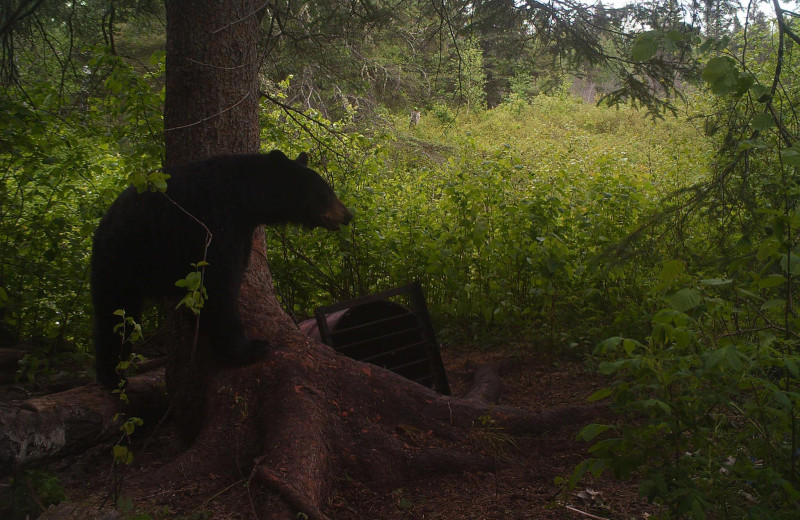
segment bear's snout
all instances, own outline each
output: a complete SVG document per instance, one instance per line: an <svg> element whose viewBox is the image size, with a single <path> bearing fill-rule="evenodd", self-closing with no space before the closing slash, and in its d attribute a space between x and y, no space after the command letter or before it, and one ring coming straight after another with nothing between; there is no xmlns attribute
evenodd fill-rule
<svg viewBox="0 0 800 520"><path fill-rule="evenodd" d="M333 231L339 230L341 225L348 225L351 220L352 220L353 216L345 206L341 202L337 200L335 205L324 214L321 217L321 227Z"/></svg>

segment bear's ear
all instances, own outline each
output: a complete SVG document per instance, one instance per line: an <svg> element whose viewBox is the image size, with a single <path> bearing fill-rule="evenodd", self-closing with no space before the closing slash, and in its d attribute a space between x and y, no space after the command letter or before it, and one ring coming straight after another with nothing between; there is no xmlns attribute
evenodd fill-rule
<svg viewBox="0 0 800 520"><path fill-rule="evenodd" d="M308 162L309 158L308 154L305 152L301 152L298 156L296 160L296 162L297 162L303 166L308 166Z"/></svg>

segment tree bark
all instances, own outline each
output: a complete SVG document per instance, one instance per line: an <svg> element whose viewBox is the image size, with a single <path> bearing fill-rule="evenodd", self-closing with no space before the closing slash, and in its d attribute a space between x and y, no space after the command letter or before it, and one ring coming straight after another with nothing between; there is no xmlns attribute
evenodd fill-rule
<svg viewBox="0 0 800 520"><path fill-rule="evenodd" d="M119 423L112 419L120 412L143 418L149 422L157 421L159 416L166 408L166 400L159 382L163 382L164 371L161 369L129 378L127 392L131 405L124 407L118 396L110 394L107 389L95 384L20 402L0 403L0 476L8 474L19 468L24 468L43 463L74 453L79 453L119 434Z"/></svg>
<svg viewBox="0 0 800 520"><path fill-rule="evenodd" d="M252 153L260 150L258 70L261 64L259 53L260 22L264 14L265 3L253 0L218 1L194 0L166 0L167 24L165 106L165 128L166 164L182 163L221 154ZM263 228L259 227L254 233L251 257L240 292L240 306L245 329L251 339L265 340L269 343L279 341L284 332L293 329L293 322L281 309L275 296L266 259L266 244ZM205 371L210 360L200 354L195 361L196 369L186 366L185 360L193 358L197 349L193 344L191 320L180 320L176 335L180 345L173 353L173 360L167 372L167 384L178 401L174 407L182 417L184 434L190 439L203 416L204 401L190 390L205 380Z"/></svg>
<svg viewBox="0 0 800 520"><path fill-rule="evenodd" d="M258 152L259 144L258 106L259 102L258 71L261 63L258 43L260 24L264 11L265 2L252 0L165 0L167 24L165 103L164 115L166 155L166 165L202 159L219 154Z"/></svg>
<svg viewBox="0 0 800 520"><path fill-rule="evenodd" d="M221 154L258 152L260 146L258 73L261 62L259 51L260 24L265 12L265 3L259 0L245 0L208 2L204 0L167 0L167 55L165 111L166 164L186 162ZM244 325L251 338L274 342L296 327L282 310L275 296L267 260L266 244L263 229L259 227L254 234L253 249L240 294L240 304Z"/></svg>
<svg viewBox="0 0 800 520"><path fill-rule="evenodd" d="M325 507L338 479L345 475L371 489L391 489L420 476L467 471L490 471L510 463L501 454L491 452L492 439L503 439L497 433L514 435L545 432L569 424L584 424L600 413L601 407L576 407L532 412L492 403L496 386L483 377L467 398L444 396L382 368L348 359L310 338L293 335L285 337L263 362L243 368L218 371L208 380L207 410L213 410L190 449L169 464L146 476L150 483L171 482L179 488L213 473L220 490L247 479L255 517L270 519L296 518L300 512L310 519L326 520Z"/></svg>
<svg viewBox="0 0 800 520"><path fill-rule="evenodd" d="M122 412L130 416L142 417L151 424L167 408L167 399L163 392L164 369L158 368L128 379L127 393L130 400L130 406L123 405L118 398L96 384L75 388L62 392L18 402L0 403L0 476L11 473L15 469L43 464L73 453L78 453L119 434L119 425L111 420L116 414ZM543 431L564 424L582 422L598 411L599 407L571 407L535 414L493 404L499 399L500 377L511 370L514 364L513 360L504 360L476 369L470 390L461 398L444 397L376 367L360 364L332 353L327 347L314 343L309 338L297 337L291 343L303 345L305 350L287 356L283 362L299 365L320 364L310 352L320 348L329 371L334 365L343 364L332 372L347 378L367 374L366 379L390 380L386 382L368 384L375 387L390 386L382 400L405 401L400 393L411 391L411 395L419 393L431 396L447 408L448 421L456 426L470 428L477 414L488 410L496 418L500 418L512 433L529 433ZM306 415L298 409L290 413L302 422ZM410 416L404 418L407 427L420 420ZM337 385L358 388L345 380ZM314 367L319 372L327 367ZM295 360L294 355L307 359Z"/></svg>

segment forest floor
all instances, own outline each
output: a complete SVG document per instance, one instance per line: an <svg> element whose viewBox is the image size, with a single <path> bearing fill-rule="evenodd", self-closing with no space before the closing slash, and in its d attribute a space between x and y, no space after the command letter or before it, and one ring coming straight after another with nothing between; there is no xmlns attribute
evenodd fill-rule
<svg viewBox="0 0 800 520"><path fill-rule="evenodd" d="M414 482L402 488L381 492L366 489L354 482L344 484L333 499L327 512L333 519L346 520L376 519L397 520L439 519L443 520L604 519L645 519L654 514L654 506L638 497L636 482L622 483L605 477L571 491L556 483L557 477L568 479L574 467L587 457L588 444L575 439L581 426L569 426L542 435L515 437L507 447L507 457L511 464L492 473L466 473L432 477ZM468 391L474 369L511 355L517 359L514 370L503 378L503 392L499 403L533 411L540 411L573 405L585 405L589 395L609 384L605 378L588 370L583 362L559 359L519 349L509 352L487 352L447 349L442 354L453 395L460 395Z"/></svg>
<svg viewBox="0 0 800 520"><path fill-rule="evenodd" d="M573 468L587 456L587 444L575 439L579 426L569 426L546 434L511 438L496 430L483 436L499 453L506 452L506 457L498 456L498 470L491 472L462 473L424 478L395 489L373 490L343 475L324 512L333 520L411 520L434 519L448 520L597 519L645 519L656 513L654 506L639 498L636 482L618 482L606 476L569 492L555 482L558 477L568 478ZM467 391L475 368L513 355L516 359L515 367L503 380L503 391L500 403L534 411L586 404L586 398L609 382L603 377L586 369L584 363L520 349L485 352L447 347L442 354L453 395L461 395ZM156 486L159 491L153 494L153 482L139 487L143 475L162 466L180 449L176 434L165 426L145 451L137 451L131 475L121 486L120 518L193 520L210 519L254 519L245 477L235 485L216 483L212 474L205 482L196 482L189 488L174 489L168 482ZM111 456L108 444L61 464L57 473L69 500L85 504L99 504L112 485L108 477Z"/></svg>

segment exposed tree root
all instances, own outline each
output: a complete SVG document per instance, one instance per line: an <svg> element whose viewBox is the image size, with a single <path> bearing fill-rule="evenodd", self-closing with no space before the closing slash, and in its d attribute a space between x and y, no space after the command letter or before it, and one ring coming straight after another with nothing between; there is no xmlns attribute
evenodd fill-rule
<svg viewBox="0 0 800 520"><path fill-rule="evenodd" d="M350 360L298 333L283 337L284 345L270 354L263 362L247 367L222 371L211 377L205 390L205 418L202 429L190 448L162 470L173 478L181 467L190 480L213 474L232 482L248 478L257 513L261 518L286 519L301 513L312 519L325 520L324 508L339 479L354 479L376 489L387 489L420 476L466 471L489 471L504 463L501 456L489 452L472 442L474 432L486 427L481 418L491 418L491 431L506 434L538 433L569 423L586 422L599 411L594 407L578 407L534 413L491 403L499 394L497 376L509 367L504 363L488 368L465 398L443 396L378 367Z"/></svg>
<svg viewBox="0 0 800 520"><path fill-rule="evenodd" d="M351 360L300 333L275 300L261 235L257 233L249 269L242 287L241 308L248 337L260 339L276 347L261 362L242 368L180 371L191 357L201 365L211 363L199 347L197 356L186 350L178 352L166 379L171 393L180 395L172 415L192 431L190 448L156 471L140 476L139 483L180 489L196 482L212 482L221 489L247 481L249 502L255 516L266 519L296 519L298 512L314 520L326 520L325 508L340 479L352 479L374 489L387 489L421 476L453 472L493 470L504 463L501 455L474 441L478 437L539 433L567 424L584 423L599 413L596 407L579 407L535 413L494 404L501 393L500 375L512 368L512 363L502 362L477 371L473 388L462 398L444 396L378 367Z"/></svg>

